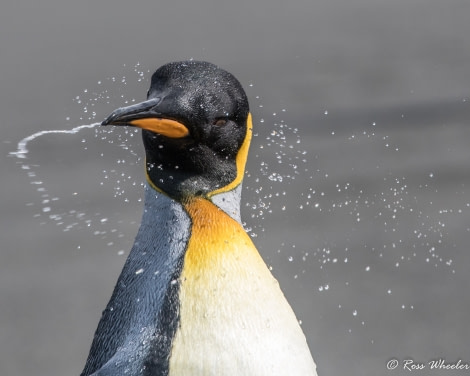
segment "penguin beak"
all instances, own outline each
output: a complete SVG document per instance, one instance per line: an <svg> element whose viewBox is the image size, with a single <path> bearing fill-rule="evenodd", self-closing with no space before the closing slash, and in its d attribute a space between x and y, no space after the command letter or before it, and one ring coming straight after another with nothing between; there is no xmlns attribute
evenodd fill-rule
<svg viewBox="0 0 470 376"><path fill-rule="evenodd" d="M183 124L175 120L166 118L160 113L155 110L155 108L160 102L162 98L152 98L152 99L126 107L119 108L112 113L103 121L101 125L126 125L135 126L171 138L183 138L189 134L188 128Z"/></svg>

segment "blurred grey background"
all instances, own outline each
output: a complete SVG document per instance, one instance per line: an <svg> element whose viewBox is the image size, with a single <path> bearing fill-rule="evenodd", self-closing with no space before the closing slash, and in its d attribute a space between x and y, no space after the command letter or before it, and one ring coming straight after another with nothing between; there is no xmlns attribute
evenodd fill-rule
<svg viewBox="0 0 470 376"><path fill-rule="evenodd" d="M429 369L428 361L441 358L450 364L460 359L470 365L469 293L470 179L469 175L470 55L470 2L463 0L295 0L287 2L258 0L225 2L210 0L160 2L150 1L3 1L0 14L0 81L1 171L0 188L0 374L8 376L31 375L79 375L101 312L105 306L134 237L140 218L143 173L139 135L119 129L85 129L74 135L46 135L31 142L26 160L9 155L21 139L41 130L66 129L102 120L113 109L145 98L150 72L166 62L191 58L212 61L235 74L248 91L257 131L250 156L244 194L243 216L261 253L272 269L302 323L320 375L406 375L403 363L407 358L426 365L427 375L441 375L453 372ZM399 359L398 368L387 371L388 360Z"/></svg>

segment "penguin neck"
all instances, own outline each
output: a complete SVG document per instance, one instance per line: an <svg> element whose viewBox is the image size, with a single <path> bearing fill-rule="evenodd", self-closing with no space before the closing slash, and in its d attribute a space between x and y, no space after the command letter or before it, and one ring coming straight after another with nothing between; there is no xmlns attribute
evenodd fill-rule
<svg viewBox="0 0 470 376"><path fill-rule="evenodd" d="M214 194L206 196L194 196L190 195L181 199L182 203L193 200L197 197L204 197L214 204L223 211L240 224L242 224L241 217L241 211L240 207L242 187L241 181L237 186L227 191L217 192ZM160 211L159 206L163 203L162 196L163 196L168 200L174 200L176 204L179 200L172 199L161 189L153 184L151 180L147 179L146 193L145 198L145 210L142 223L147 223L148 221L143 222L147 215L153 217L152 211Z"/></svg>
<svg viewBox="0 0 470 376"><path fill-rule="evenodd" d="M242 224L241 220L240 207L242 185L241 183L236 187L229 191L216 194L210 197L210 201L222 210L239 223Z"/></svg>
<svg viewBox="0 0 470 376"><path fill-rule="evenodd" d="M134 298L141 298L140 302L153 306L162 304L168 286L173 279L178 278L187 243L190 237L191 220L188 214L180 203L161 193L157 192L150 186L146 186L145 193L145 202L141 225L136 236L134 244L124 266L116 288L118 292L123 281L126 286L123 290L124 297L131 291ZM123 295L112 296L119 301ZM158 311L157 306L154 311Z"/></svg>

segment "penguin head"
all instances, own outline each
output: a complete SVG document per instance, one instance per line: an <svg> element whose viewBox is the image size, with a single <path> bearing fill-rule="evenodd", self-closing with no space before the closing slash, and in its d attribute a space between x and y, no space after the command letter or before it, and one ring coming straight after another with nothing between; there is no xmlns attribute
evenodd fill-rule
<svg viewBox="0 0 470 376"><path fill-rule="evenodd" d="M208 196L235 188L242 181L251 134L251 121L247 97L241 85L233 75L211 63L194 61L171 62L161 67L152 75L151 82L146 101L115 110L101 125L128 125L143 128L142 134L146 155L147 178L152 187L176 199L180 199L190 196Z"/></svg>

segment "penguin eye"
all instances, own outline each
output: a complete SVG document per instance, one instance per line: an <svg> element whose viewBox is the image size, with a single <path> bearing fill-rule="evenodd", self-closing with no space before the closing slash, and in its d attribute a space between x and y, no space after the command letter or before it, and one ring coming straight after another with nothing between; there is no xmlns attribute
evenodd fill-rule
<svg viewBox="0 0 470 376"><path fill-rule="evenodd" d="M227 123L227 119L219 118L220 119L216 119L213 121L213 125L219 126L223 126Z"/></svg>

